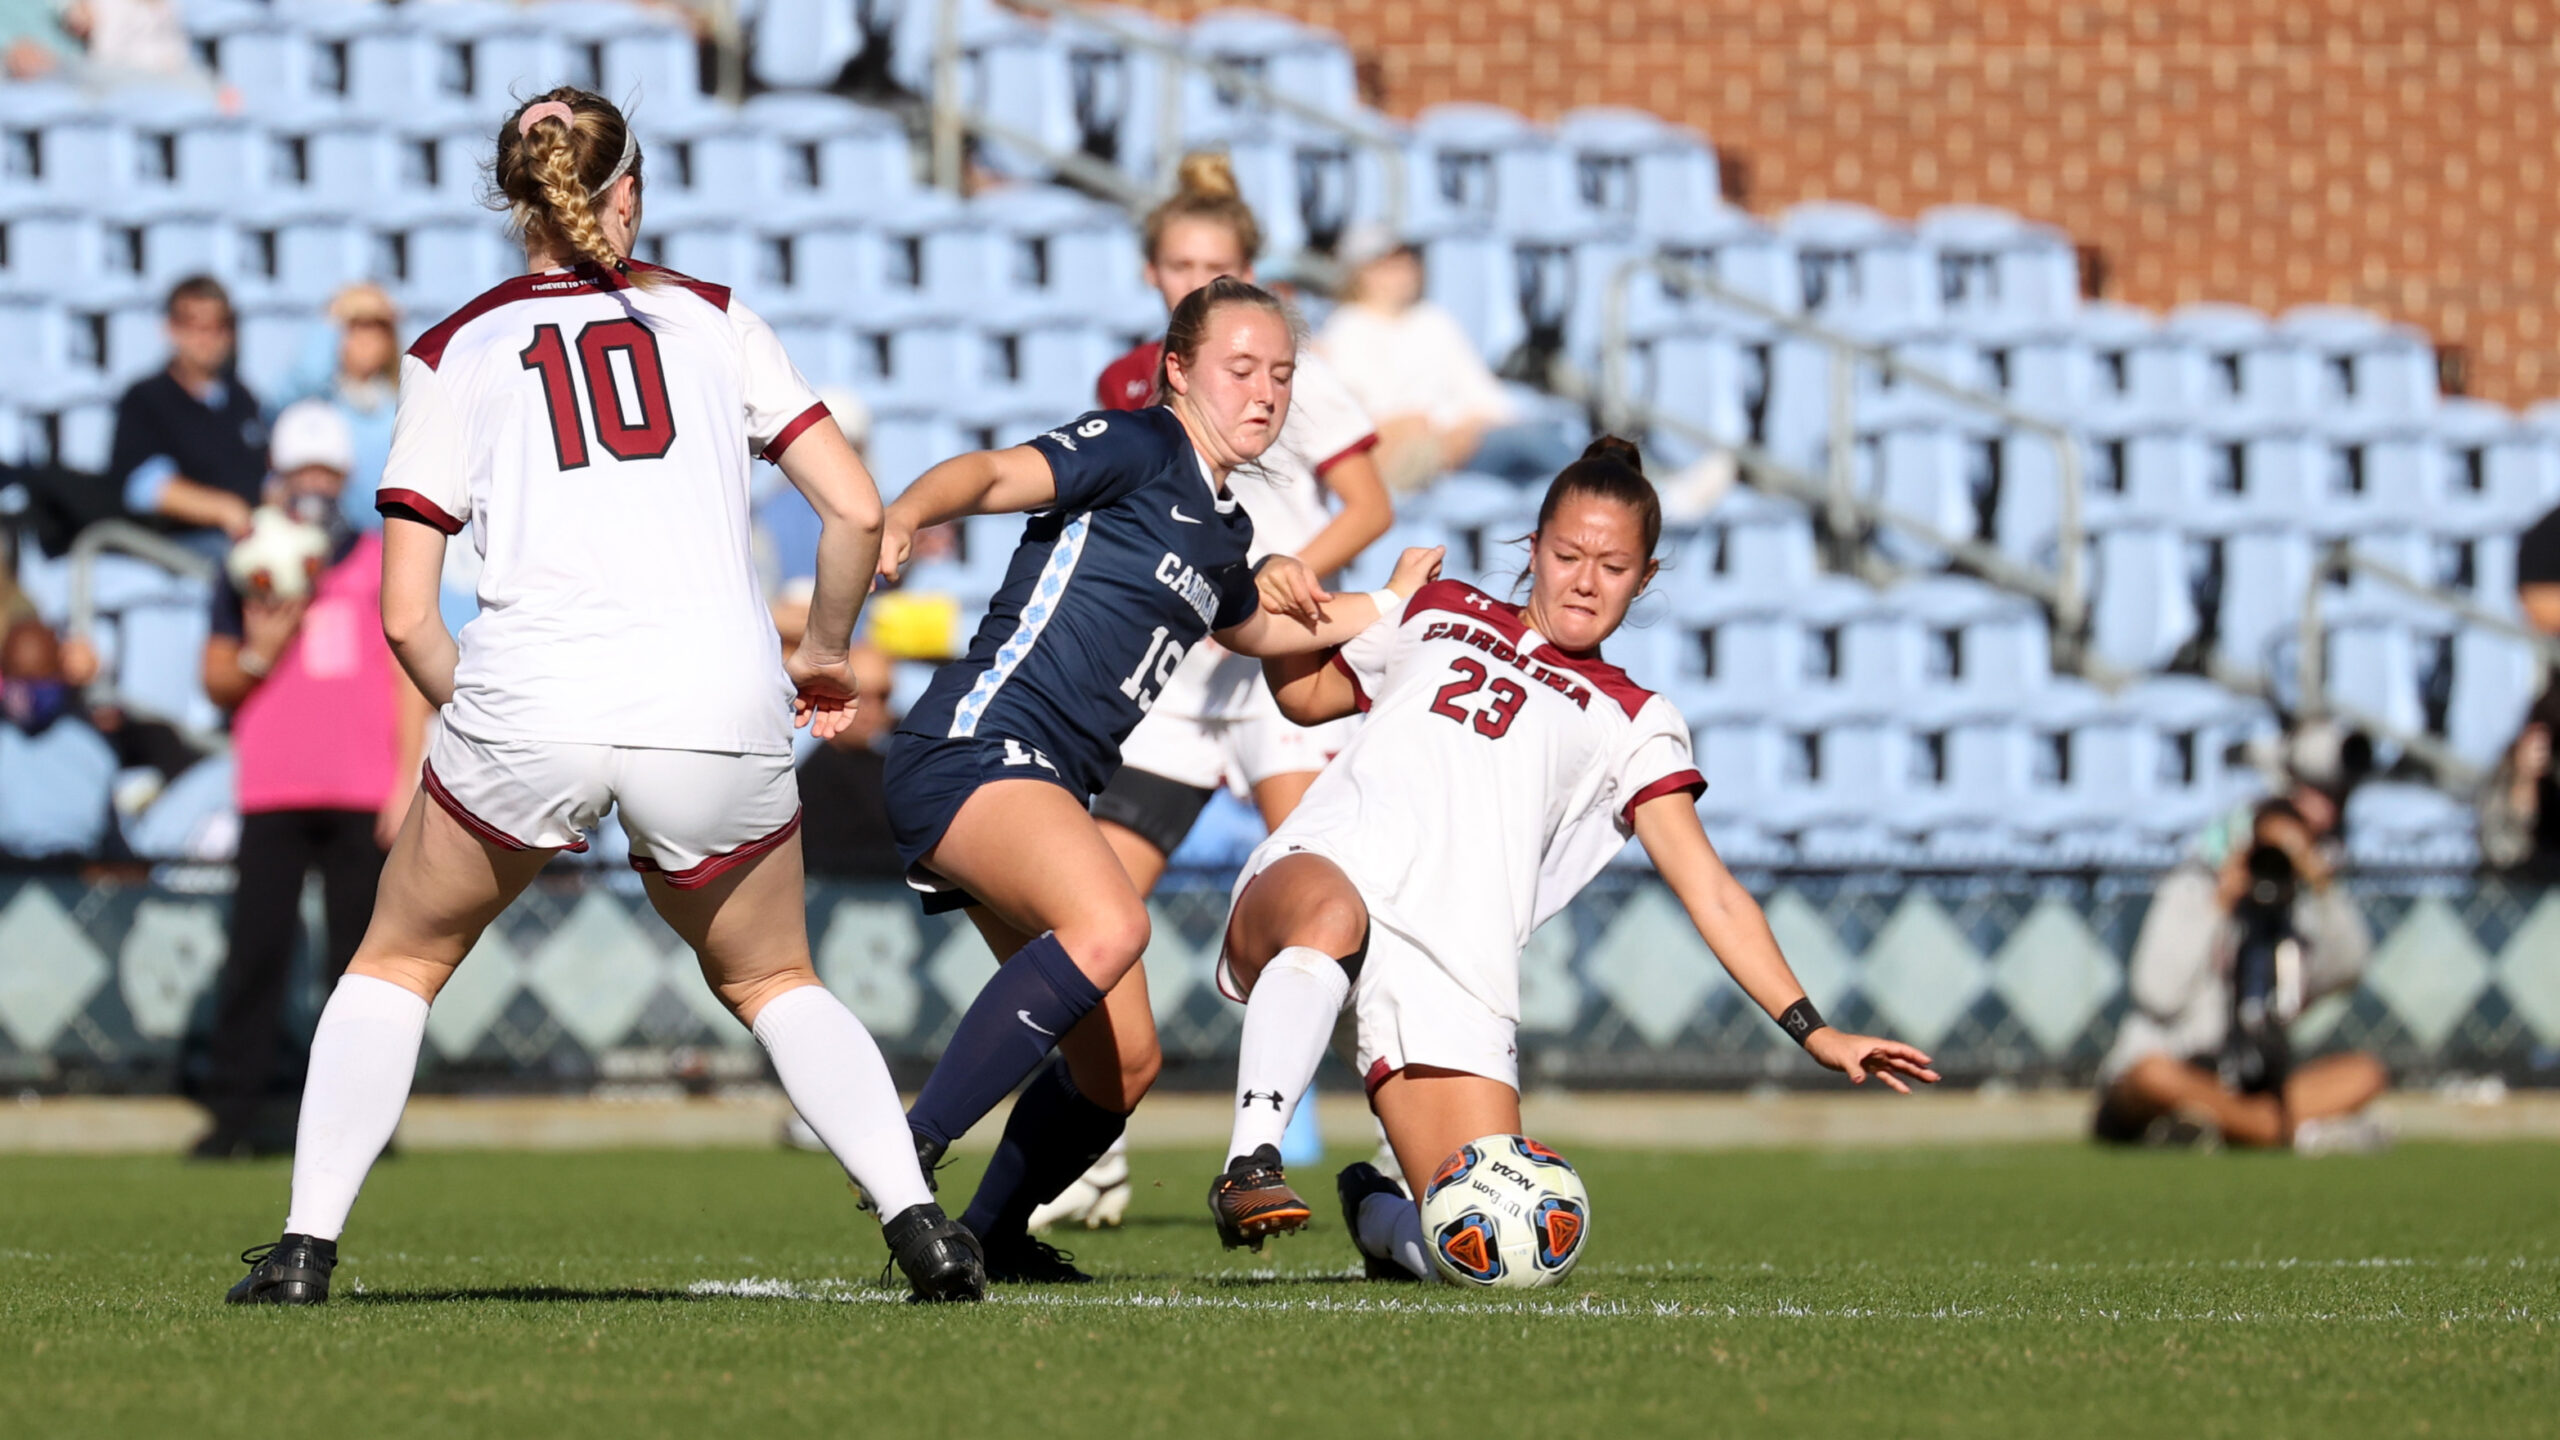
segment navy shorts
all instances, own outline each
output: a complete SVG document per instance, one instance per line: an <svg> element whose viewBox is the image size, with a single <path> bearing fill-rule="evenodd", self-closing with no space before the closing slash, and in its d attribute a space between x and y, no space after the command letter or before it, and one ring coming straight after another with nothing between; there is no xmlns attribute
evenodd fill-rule
<svg viewBox="0 0 2560 1440"><path fill-rule="evenodd" d="M922 858L940 842L957 812L980 787L998 780L1034 779L1054 783L1088 805L1091 798L1071 784L1042 749L1011 737L948 738L901 732L894 734L883 768L883 786L894 842L911 887L920 892L925 914L943 913L976 904L975 897L924 865Z"/></svg>

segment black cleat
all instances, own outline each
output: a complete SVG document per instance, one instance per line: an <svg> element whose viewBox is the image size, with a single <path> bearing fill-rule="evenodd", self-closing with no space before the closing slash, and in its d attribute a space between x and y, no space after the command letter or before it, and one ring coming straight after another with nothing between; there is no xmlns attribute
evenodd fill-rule
<svg viewBox="0 0 2560 1440"><path fill-rule="evenodd" d="M1011 1236L994 1238L986 1248L986 1277L990 1283L1036 1285L1073 1285L1091 1283L1095 1277L1074 1266L1072 1253L1063 1251L1024 1231Z"/></svg>
<svg viewBox="0 0 2560 1440"><path fill-rule="evenodd" d="M964 1227L949 1218L935 1202L913 1205L884 1224L883 1233L895 1265L911 1282L910 1303L973 1302L983 1300L988 1279L976 1238Z"/></svg>
<svg viewBox="0 0 2560 1440"><path fill-rule="evenodd" d="M239 1259L251 1267L249 1273L228 1290L226 1301L233 1304L320 1305L328 1299L331 1274L337 1263L337 1242L286 1232L278 1242L244 1251Z"/></svg>
<svg viewBox="0 0 2560 1440"><path fill-rule="evenodd" d="M938 1170L945 1162L946 1144L911 1131L918 1164L930 1194L939 1194ZM866 1212L876 1212L876 1204L857 1182L848 1177L848 1187L855 1196L857 1209Z"/></svg>
<svg viewBox="0 0 2560 1440"><path fill-rule="evenodd" d="M1337 1174L1337 1192L1344 1214L1345 1223L1363 1260L1366 1278L1374 1281L1413 1282L1419 1279L1399 1261L1372 1255L1358 1242L1360 1209L1364 1201L1372 1195L1383 1194L1406 1199L1406 1192L1397 1182L1387 1177L1372 1164L1362 1161L1346 1167Z"/></svg>
<svg viewBox="0 0 2560 1440"><path fill-rule="evenodd" d="M1225 1171L1214 1180L1207 1199L1225 1249L1250 1248L1260 1253L1267 1238L1305 1228L1312 1214L1309 1206L1288 1186L1277 1148L1265 1143L1250 1154L1232 1157Z"/></svg>

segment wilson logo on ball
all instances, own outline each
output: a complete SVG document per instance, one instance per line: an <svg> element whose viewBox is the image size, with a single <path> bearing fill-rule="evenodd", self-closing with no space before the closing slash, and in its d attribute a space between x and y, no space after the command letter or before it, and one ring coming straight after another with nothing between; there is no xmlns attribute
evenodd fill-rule
<svg viewBox="0 0 2560 1440"><path fill-rule="evenodd" d="M1456 1275L1479 1284L1495 1284L1504 1275L1504 1267L1493 1220L1482 1213L1471 1211L1444 1226L1434 1239L1441 1260Z"/></svg>

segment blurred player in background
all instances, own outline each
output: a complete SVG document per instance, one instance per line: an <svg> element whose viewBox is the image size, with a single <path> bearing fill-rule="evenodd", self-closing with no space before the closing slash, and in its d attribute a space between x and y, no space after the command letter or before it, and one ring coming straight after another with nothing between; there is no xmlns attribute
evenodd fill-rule
<svg viewBox="0 0 2560 1440"><path fill-rule="evenodd" d="M1529 600L1514 606L1454 580L1429 583L1331 654L1276 660L1267 667L1283 713L1311 724L1360 711L1366 721L1295 812L1248 860L1239 878L1220 971L1222 989L1246 999L1230 1165L1211 1187L1210 1207L1227 1244L1251 1244L1304 1225L1308 1208L1287 1186L1276 1147L1289 1109L1305 1091L1347 998L1357 1021L1358 1064L1404 1173L1422 1177L1470 1139L1521 1130L1516 1041L1519 955L1534 929L1564 906L1632 837L1640 841L1711 949L1746 992L1824 1066L1908 1092L1905 1077L1934 1082L1927 1056L1905 1044L1829 1029L1796 981L1755 901L1730 875L1704 834L1693 803L1703 787L1680 711L1601 658L1600 648L1657 569L1660 504L1631 443L1603 436L1551 483L1530 541ZM1365 1162L1337 1178L1346 1220L1374 1278L1432 1275L1415 1203Z"/></svg>
<svg viewBox="0 0 2560 1440"><path fill-rule="evenodd" d="M1206 636L1246 655L1294 653L1341 641L1380 612L1376 596L1329 597L1306 566L1285 554L1249 564L1255 526L1227 482L1271 448L1286 423L1297 342L1292 315L1277 298L1241 280L1220 277L1184 298L1170 318L1158 386L1166 402L1131 413L1096 412L1014 448L963 455L928 470L888 507L880 570L894 580L917 532L970 515L1032 511L1007 575L964 659L945 667L899 727L886 775L900 852L930 911L965 907L1002 964L963 1016L909 1114L919 1152L930 1163L1061 1048L1065 1057L1019 1098L965 1222L985 1243L990 1279L1064 1283L1088 1278L1024 1228L1032 1204L1063 1189L1116 1139L1162 1063L1140 962L1151 923L1142 898L1088 808L1121 761L1120 746Z"/></svg>
<svg viewBox="0 0 2560 1440"><path fill-rule="evenodd" d="M1303 728L1280 716L1255 660L1230 654L1211 642L1195 648L1122 748L1122 767L1094 802L1094 814L1141 895L1149 894L1217 788L1230 782L1248 791L1268 828L1285 821L1325 763L1347 741L1351 720ZM1382 535L1393 521L1393 507L1373 459L1378 437L1367 416L1327 360L1309 348L1299 354L1288 415L1279 439L1258 463L1238 468L1229 483L1254 522L1254 556L1292 553L1320 576L1331 576ZM1161 293L1169 309L1218 275L1253 281L1262 232L1223 155L1194 153L1182 160L1178 191L1150 212L1143 225L1147 282ZM1114 361L1098 379L1098 402L1108 410L1133 410L1153 403L1162 343L1150 340ZM1125 1139L1118 1141L1077 1188L1084 1208L1036 1215L1042 1226L1056 1218L1095 1219L1094 1202L1127 1182ZM1341 506L1328 509L1328 490Z"/></svg>
<svg viewBox="0 0 2560 1440"><path fill-rule="evenodd" d="M620 112L602 97L564 86L518 109L498 133L495 184L523 239L529 273L491 290L421 336L404 360L397 428L378 504L386 517L382 624L400 663L444 716L421 781L433 804L412 804L386 866L371 927L323 1013L312 1047L285 1232L229 1293L235 1304L325 1301L339 1236L360 1186L403 1110L431 1002L484 930L560 849L584 849L585 832L616 808L654 907L697 954L710 987L767 1048L793 1105L882 1209L890 1250L920 1299L977 1299L984 1283L973 1243L934 1203L907 1139L893 1084L872 1038L811 970L788 716L825 738L845 724L856 697L846 651L878 551L879 501L869 476L764 322L719 287L628 261L642 206L639 146ZM804 639L783 658L751 572L747 465L757 450L780 466L822 517L817 580ZM481 613L459 651L437 608L446 539L469 521L482 556Z"/></svg>

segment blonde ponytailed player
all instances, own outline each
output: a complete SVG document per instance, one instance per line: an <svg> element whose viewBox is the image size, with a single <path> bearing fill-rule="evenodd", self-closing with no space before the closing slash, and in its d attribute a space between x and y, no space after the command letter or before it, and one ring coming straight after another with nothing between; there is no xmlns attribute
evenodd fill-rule
<svg viewBox="0 0 2560 1440"><path fill-rule="evenodd" d="M881 1209L891 1251L921 1300L979 1299L984 1279L974 1242L930 1200L884 1060L860 1022L816 981L807 944L790 729L837 732L856 700L846 648L878 554L883 511L870 477L766 325L720 287L628 261L641 211L641 154L623 115L602 97L564 87L521 107L499 130L494 183L524 243L528 273L484 294L421 336L404 360L395 441L377 501L386 523L383 624L398 660L443 716L414 804L387 861L370 930L323 1012L311 1049L285 1232L228 1294L233 1303L322 1303L350 1207L403 1110L431 1002L484 930L552 857L617 808L653 905L696 952L711 988L767 1048L792 1103ZM817 582L805 639L783 660L751 575L746 461L755 450L776 462L822 517ZM481 555L480 615L458 647L437 613L445 541L468 522Z"/></svg>
<svg viewBox="0 0 2560 1440"><path fill-rule="evenodd" d="M1250 1242L1303 1225L1306 1207L1287 1186L1275 1152L1290 1105L1306 1090L1346 998L1356 1012L1358 1064L1402 1170L1421 1177L1471 1138L1520 1131L1516 1046L1518 958L1533 930L1568 902L1633 835L1740 986L1823 1065L1907 1092L1906 1078L1936 1081L1927 1056L1906 1044L1829 1029L1803 994L1756 904L1727 871L1703 832L1693 802L1703 787L1679 712L1601 658L1600 648L1657 569L1660 505L1630 443L1604 436L1550 485L1532 536L1528 602L1514 606L1458 582L1435 579L1330 655L1266 662L1282 711L1306 724L1365 712L1363 724L1290 818L1249 858L1237 885L1220 976L1229 994L1247 997L1230 1164L1210 1193L1221 1232ZM1432 1275L1414 1202L1371 1166L1359 1163L1337 1177L1346 1220L1375 1278Z"/></svg>

